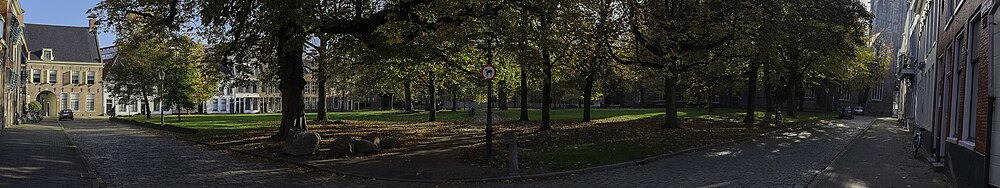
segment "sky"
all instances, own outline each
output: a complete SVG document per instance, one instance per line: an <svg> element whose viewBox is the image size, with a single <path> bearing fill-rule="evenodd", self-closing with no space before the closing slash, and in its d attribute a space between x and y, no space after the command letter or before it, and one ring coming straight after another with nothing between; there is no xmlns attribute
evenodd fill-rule
<svg viewBox="0 0 1000 188"><path fill-rule="evenodd" d="M20 2L23 10L25 11L24 19L26 23L53 25L73 26L88 27L88 22L87 11L97 4L100 0L21 0ZM115 39L115 35L110 33L99 33L98 40L101 47L113 45Z"/></svg>

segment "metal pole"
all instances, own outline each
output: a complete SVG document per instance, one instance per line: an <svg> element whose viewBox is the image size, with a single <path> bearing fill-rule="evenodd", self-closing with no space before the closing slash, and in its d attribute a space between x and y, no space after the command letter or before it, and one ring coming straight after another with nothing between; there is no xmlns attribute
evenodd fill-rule
<svg viewBox="0 0 1000 188"><path fill-rule="evenodd" d="M487 103L486 137L486 153L485 158L489 158L491 155L493 143L493 137L492 116L492 104L493 100L492 87L492 80L488 80L488 99Z"/></svg>
<svg viewBox="0 0 1000 188"><path fill-rule="evenodd" d="M163 71L161 71L159 75L159 76L161 83L159 89L158 87L159 92L158 92L160 96L159 97L158 104L157 106L160 113L161 114L160 121L161 126L164 126L164 115L162 103L163 97L164 78L165 76Z"/></svg>
<svg viewBox="0 0 1000 188"><path fill-rule="evenodd" d="M486 130L486 152L484 158L488 158L492 156L493 137L492 116L493 93L493 88L492 79L487 79L487 86L488 92L487 108L486 113L487 111ZM492 40L490 40L489 45L487 51L487 64L492 66L493 57L492 50Z"/></svg>

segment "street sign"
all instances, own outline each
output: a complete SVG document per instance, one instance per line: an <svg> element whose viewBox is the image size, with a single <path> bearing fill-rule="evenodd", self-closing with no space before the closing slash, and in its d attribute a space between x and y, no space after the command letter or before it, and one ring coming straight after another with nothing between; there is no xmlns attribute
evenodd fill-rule
<svg viewBox="0 0 1000 188"><path fill-rule="evenodd" d="M493 65L486 65L486 66L482 68L481 72L484 79L489 80L493 79L496 75L496 71L494 67L491 66Z"/></svg>

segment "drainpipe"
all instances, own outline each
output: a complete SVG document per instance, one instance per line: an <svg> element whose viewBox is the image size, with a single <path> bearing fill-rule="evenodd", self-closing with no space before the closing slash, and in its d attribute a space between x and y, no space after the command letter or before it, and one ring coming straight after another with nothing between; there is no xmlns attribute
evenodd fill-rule
<svg viewBox="0 0 1000 188"><path fill-rule="evenodd" d="M985 185L989 186L990 168L991 162L990 158L991 158L992 149L990 149L989 145L993 144L993 140L992 136L993 126L989 125L993 123L994 119L995 106L995 102L996 96L992 96L988 98L988 116L986 136L986 142L987 148L985 154L985 163L987 167L984 169L985 179L984 177Z"/></svg>

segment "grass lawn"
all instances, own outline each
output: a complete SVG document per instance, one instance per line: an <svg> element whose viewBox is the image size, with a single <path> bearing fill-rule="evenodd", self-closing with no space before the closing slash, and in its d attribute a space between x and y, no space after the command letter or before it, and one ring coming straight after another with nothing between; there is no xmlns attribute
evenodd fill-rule
<svg viewBox="0 0 1000 188"><path fill-rule="evenodd" d="M555 170L577 169L638 159L661 154L748 137L783 128L788 126L777 127L768 122L760 123L753 129L748 130L740 123L746 114L742 109L719 108L710 113L707 109L695 108L681 108L678 113L682 129L662 129L664 109L613 109L595 108L592 112L592 122L582 122L582 109L557 109L552 111L553 131L534 133L539 126L541 111L536 109L529 110L529 122L517 122L520 113L518 109L496 112L507 121L497 123L495 132L517 131L523 148L521 156L524 165L528 167ZM437 115L438 122L427 122L428 112L409 112L382 110L377 111L333 112L327 113L330 120L343 120L347 124L333 124L321 122L309 122L310 129L319 132L323 138L321 150L337 136L346 134L359 138L373 131L403 140L405 146L436 142L456 135L477 136L482 134L483 123L477 123L463 111L440 110ZM266 153L280 152L281 144L265 139L277 130L281 114L222 114L216 115L198 114L194 115L182 115L179 122L176 115L167 115L165 123L177 126L198 129L199 133L185 136L195 139L247 150L262 151ZM460 157L470 162L489 166L502 167L507 160L502 151L490 161L474 155L481 154L481 144L471 148ZM785 118L785 124L810 123L833 118L836 114L798 112L796 117ZM144 115L124 118L155 123L159 123L158 115L146 120ZM336 157L319 154L312 158L320 159ZM763 121L765 113L757 111L756 118ZM307 119L315 119L315 113L307 113Z"/></svg>

